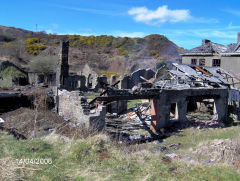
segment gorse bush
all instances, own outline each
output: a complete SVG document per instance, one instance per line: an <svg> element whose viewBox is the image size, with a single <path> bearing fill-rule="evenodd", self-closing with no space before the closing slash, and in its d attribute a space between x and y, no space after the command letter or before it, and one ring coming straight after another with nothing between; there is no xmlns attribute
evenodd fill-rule
<svg viewBox="0 0 240 181"><path fill-rule="evenodd" d="M40 52L39 51L46 49L46 45L40 42L42 41L38 38L27 38L26 43L27 43L26 46L26 52L32 55L36 55Z"/></svg>
<svg viewBox="0 0 240 181"><path fill-rule="evenodd" d="M27 38L26 42L29 44L40 43L40 39L38 38Z"/></svg>
<svg viewBox="0 0 240 181"><path fill-rule="evenodd" d="M103 35L99 36L85 36L73 35L69 35L68 38L70 42L70 46L77 48L78 48L86 46L111 46L112 43L114 39L114 37L110 36Z"/></svg>
<svg viewBox="0 0 240 181"><path fill-rule="evenodd" d="M156 58L159 57L159 52L158 54L157 50L151 50L149 53L150 56L155 56Z"/></svg>

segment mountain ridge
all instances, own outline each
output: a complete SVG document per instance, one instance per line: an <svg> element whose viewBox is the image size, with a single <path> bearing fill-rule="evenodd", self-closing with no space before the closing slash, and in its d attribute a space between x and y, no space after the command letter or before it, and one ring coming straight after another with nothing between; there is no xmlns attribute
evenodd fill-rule
<svg viewBox="0 0 240 181"><path fill-rule="evenodd" d="M76 73L87 63L97 71L109 71L121 73L131 72L139 68L155 68L157 62L172 61L179 58L179 53L183 51L184 49L178 46L163 35L153 34L140 38L118 37L107 35L94 36L70 35L47 34L44 32L35 32L14 27L0 26L0 60L7 59L16 64L22 67L26 67L29 61L35 56L43 56L47 55L56 56L58 55L58 45L61 40L69 40L70 44L69 57L70 71Z"/></svg>

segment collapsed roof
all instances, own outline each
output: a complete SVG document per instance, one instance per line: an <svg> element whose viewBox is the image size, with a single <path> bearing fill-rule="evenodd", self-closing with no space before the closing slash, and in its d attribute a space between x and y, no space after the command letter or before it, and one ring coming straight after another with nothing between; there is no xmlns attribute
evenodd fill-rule
<svg viewBox="0 0 240 181"><path fill-rule="evenodd" d="M154 81L153 85L156 87L166 88L169 89L173 89L201 87L212 88L225 87L229 87L233 86L236 81L239 81L235 76L226 71L219 67L211 67L192 65L188 65L173 63L172 69L170 69L163 75Z"/></svg>

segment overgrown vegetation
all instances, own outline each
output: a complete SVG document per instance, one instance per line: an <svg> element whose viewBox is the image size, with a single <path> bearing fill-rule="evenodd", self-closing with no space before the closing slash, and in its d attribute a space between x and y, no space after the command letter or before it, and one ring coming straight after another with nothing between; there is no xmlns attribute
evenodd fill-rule
<svg viewBox="0 0 240 181"><path fill-rule="evenodd" d="M122 75L121 74L114 72L102 71L98 74L101 75L105 75L109 78L113 75L115 75L117 79L118 78Z"/></svg>
<svg viewBox="0 0 240 181"><path fill-rule="evenodd" d="M24 78L26 79L27 78L26 74L23 73L14 67L11 66L7 68L2 71L0 71L0 76L2 79L2 84L1 82L2 87L10 87L12 86L12 82L15 80L20 80L18 79Z"/></svg>
<svg viewBox="0 0 240 181"><path fill-rule="evenodd" d="M46 45L40 42L42 41L38 38L27 38L26 41L26 49L27 53L31 54L32 55L36 55L40 52L39 51L46 49Z"/></svg>
<svg viewBox="0 0 240 181"><path fill-rule="evenodd" d="M25 74L18 70L14 67L11 66L7 68L0 72L0 77L8 79L19 78L26 78L26 74Z"/></svg>
<svg viewBox="0 0 240 181"><path fill-rule="evenodd" d="M132 107L136 107L136 104L141 102L141 99L137 99L133 100L128 100L127 107L127 109L134 108Z"/></svg>
<svg viewBox="0 0 240 181"><path fill-rule="evenodd" d="M47 34L43 32L33 32L15 28L0 26L0 56L9 57L9 60L14 61L24 67L35 55L50 56L56 56L59 52L58 45L61 40L66 39L70 40L70 45L69 58L71 66L70 68L77 66L81 66L87 63L92 67L96 68L99 71L116 71L116 67L118 67L118 72L122 73L131 71L131 67L135 64L146 65L150 68L154 68L157 60L162 59L166 59L168 60L178 58L178 47L164 36L160 35L150 35L143 38L116 37L104 35L98 36L65 35Z"/></svg>
<svg viewBox="0 0 240 181"><path fill-rule="evenodd" d="M164 153L157 151L161 145L166 145L176 143L181 143L180 150L175 150L177 154L182 153L188 154L188 143L191 139L193 144L195 137L188 133L193 131L188 129L180 133L184 136L176 136L167 140L164 144L126 145L118 145L111 141L104 135L98 135L84 139L73 139L66 143L60 136L53 134L41 139L35 139L31 141L27 140L22 140L18 141L4 132L0 132L0 163L1 179L10 180L18 179L29 180L184 180L239 180L240 178L237 168L219 163L207 165L184 161L180 159L164 159ZM233 136L232 131L239 134L239 128L235 127L228 130L210 130L199 135L199 138L204 135L210 140L215 139L217 135L226 132L222 138L230 138ZM19 164L19 166L17 161L24 158L28 159L39 158L52 158L52 164ZM218 133L214 136L210 136L216 132ZM194 145L198 145L197 141Z"/></svg>
<svg viewBox="0 0 240 181"><path fill-rule="evenodd" d="M52 74L56 72L56 69L58 57L56 56L36 56L31 59L28 66L32 72L41 73L44 75L47 75Z"/></svg>

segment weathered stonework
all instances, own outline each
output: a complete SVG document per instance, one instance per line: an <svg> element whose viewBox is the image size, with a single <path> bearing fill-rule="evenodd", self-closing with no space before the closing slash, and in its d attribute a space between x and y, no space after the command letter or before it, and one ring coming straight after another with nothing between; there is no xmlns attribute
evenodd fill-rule
<svg viewBox="0 0 240 181"><path fill-rule="evenodd" d="M120 89L130 89L131 87L131 80L130 76L126 75L122 76L120 78L120 86L119 84Z"/></svg>
<svg viewBox="0 0 240 181"><path fill-rule="evenodd" d="M57 102L58 106L58 113L66 120L68 120L75 124L83 124L87 127L89 127L94 128L98 130L102 130L104 127L105 123L106 107L104 106L100 106L95 110L91 112L86 113L85 109L82 104L83 100L87 99L78 91L70 91L72 92L65 90L58 90Z"/></svg>
<svg viewBox="0 0 240 181"><path fill-rule="evenodd" d="M111 84L109 85L112 85L117 82L117 79L115 75L111 75L109 83Z"/></svg>
<svg viewBox="0 0 240 181"><path fill-rule="evenodd" d="M80 75L84 75L86 78L86 87L90 89L95 89L95 88L97 84L98 74L90 68L88 64L86 64L83 68L80 74Z"/></svg>
<svg viewBox="0 0 240 181"><path fill-rule="evenodd" d="M66 87L67 79L69 75L69 70L68 59L69 43L68 41L61 41L60 46L59 59L57 64L56 79L56 83L57 87L62 88Z"/></svg>

